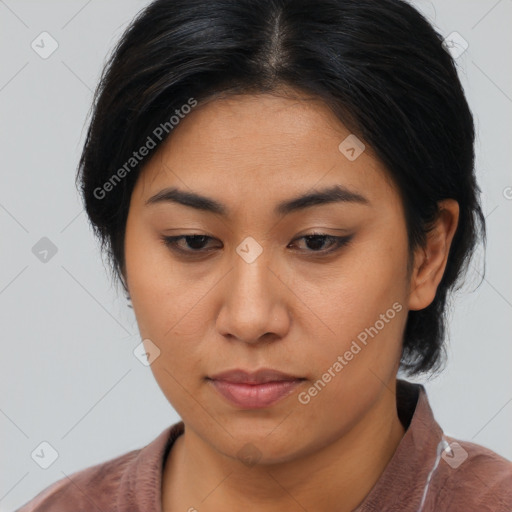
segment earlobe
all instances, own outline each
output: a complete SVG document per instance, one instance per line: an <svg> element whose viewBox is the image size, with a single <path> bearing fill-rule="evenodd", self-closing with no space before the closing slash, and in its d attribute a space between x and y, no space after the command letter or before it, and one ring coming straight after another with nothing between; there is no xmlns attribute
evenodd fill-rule
<svg viewBox="0 0 512 512"><path fill-rule="evenodd" d="M420 310L426 308L434 300L437 289L445 270L451 245L459 221L459 203L453 199L446 199L438 203L439 214L432 229L428 232L425 246L417 249L414 255L414 265L410 281L409 304L409 310Z"/></svg>

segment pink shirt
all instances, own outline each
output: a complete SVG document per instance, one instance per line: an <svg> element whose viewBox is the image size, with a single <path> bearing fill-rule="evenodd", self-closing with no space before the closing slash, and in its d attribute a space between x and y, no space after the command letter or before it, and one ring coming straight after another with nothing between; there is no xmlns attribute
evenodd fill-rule
<svg viewBox="0 0 512 512"><path fill-rule="evenodd" d="M397 380L397 404L400 419L407 430L392 458L374 487L354 512L383 512L387 511L428 512L512 512L512 463L488 449L469 442L457 441L444 435L434 418L423 386ZM77 512L81 511L116 512L162 512L161 497L162 474L166 458L174 441L185 429L181 421L164 430L159 436L143 448L134 450L118 457L74 473L50 485L15 512Z"/></svg>

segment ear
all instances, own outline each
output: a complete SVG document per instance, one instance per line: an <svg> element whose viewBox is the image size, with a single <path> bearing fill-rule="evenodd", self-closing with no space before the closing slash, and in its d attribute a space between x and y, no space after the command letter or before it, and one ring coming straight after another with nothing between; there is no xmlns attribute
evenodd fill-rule
<svg viewBox="0 0 512 512"><path fill-rule="evenodd" d="M446 199L438 203L439 214L432 229L427 235L426 246L417 248L414 254L414 263L411 275L409 297L409 310L420 310L426 308L434 300L437 289L445 270L451 245L459 221L459 203L453 199Z"/></svg>

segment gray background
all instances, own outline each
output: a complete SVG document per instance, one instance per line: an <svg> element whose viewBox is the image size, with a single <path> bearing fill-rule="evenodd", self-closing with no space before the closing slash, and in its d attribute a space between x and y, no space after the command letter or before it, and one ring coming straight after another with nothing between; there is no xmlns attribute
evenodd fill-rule
<svg viewBox="0 0 512 512"><path fill-rule="evenodd" d="M12 511L53 482L73 472L144 446L179 418L160 391L150 371L132 353L140 341L133 314L120 294L111 285L73 183L93 91L106 56L130 20L148 2L140 0L90 0L56 1L0 0L0 117L1 121L0 220L1 231L0 300L2 335L0 421L2 478L0 484L0 511ZM457 30L470 46L457 60L461 77L478 127L477 164L489 234L486 277L474 293L484 262L482 257L475 259L468 281L453 310L448 367L441 376L425 384L436 416L447 434L486 446L512 459L511 429L512 409L511 355L512 291L510 220L512 211L511 141L512 71L511 0L442 0L413 2L445 36ZM51 444L60 455L48 469L42 469L30 456L43 440ZM30 47L43 30L49 32L60 46L45 60ZM51 240L58 250L43 263L31 250L43 236Z"/></svg>

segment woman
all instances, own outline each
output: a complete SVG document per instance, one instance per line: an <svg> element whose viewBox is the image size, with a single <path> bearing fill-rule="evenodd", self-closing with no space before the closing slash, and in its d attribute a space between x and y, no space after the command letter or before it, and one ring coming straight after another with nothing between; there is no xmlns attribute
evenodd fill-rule
<svg viewBox="0 0 512 512"><path fill-rule="evenodd" d="M99 84L78 176L89 218L111 259L112 269L131 299L151 370L168 401L182 418L147 446L76 473L50 486L19 510L242 511L455 511L512 510L512 463L484 447L446 437L433 416L423 387L396 378L399 369L409 376L438 370L442 362L447 294L462 280L473 250L485 230L474 171L474 124L452 59L440 37L416 10L402 0L156 0L138 15L116 47Z"/></svg>

